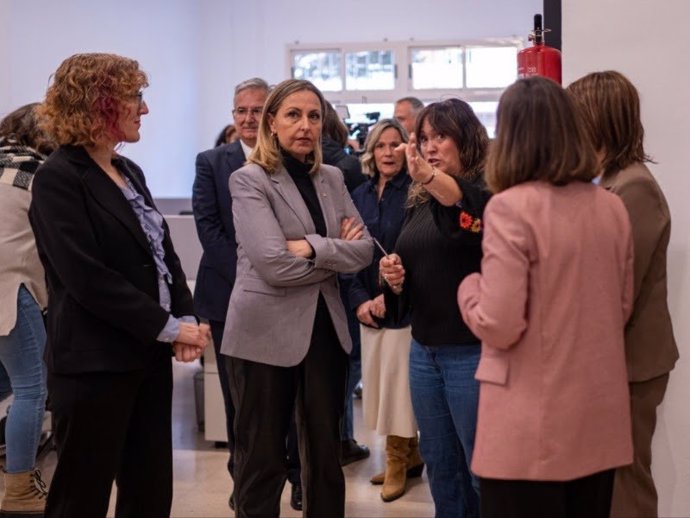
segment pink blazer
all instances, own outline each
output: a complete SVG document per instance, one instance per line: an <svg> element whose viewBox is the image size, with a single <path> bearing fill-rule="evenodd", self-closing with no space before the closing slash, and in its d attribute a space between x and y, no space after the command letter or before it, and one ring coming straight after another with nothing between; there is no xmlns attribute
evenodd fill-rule
<svg viewBox="0 0 690 518"><path fill-rule="evenodd" d="M474 333L482 340L482 354L476 377L480 384L478 420L472 470L484 478L548 481L571 480L633 462L628 390L624 348L624 325L631 312L633 283L633 256L631 232L627 211L619 198L592 184L577 182L559 187L542 182L520 184L494 196L485 209L482 272L469 275L459 286L458 299L463 318Z"/></svg>

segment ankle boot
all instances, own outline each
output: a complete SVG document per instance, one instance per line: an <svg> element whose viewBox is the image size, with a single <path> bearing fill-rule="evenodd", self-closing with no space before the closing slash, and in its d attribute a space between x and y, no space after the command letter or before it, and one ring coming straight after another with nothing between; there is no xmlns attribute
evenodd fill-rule
<svg viewBox="0 0 690 518"><path fill-rule="evenodd" d="M419 477L423 474L424 463L419 452L418 443L418 437L409 438L410 452L408 455L406 477L409 478L414 478ZM375 475L370 478L370 483L374 485L379 485L384 484L385 472L382 472Z"/></svg>
<svg viewBox="0 0 690 518"><path fill-rule="evenodd" d="M0 507L0 518L13 518L17 517L26 518L43 518L46 502L47 493L45 483L41 480L40 470L35 470L17 473L8 473L4 472L5 494Z"/></svg>
<svg viewBox="0 0 690 518"><path fill-rule="evenodd" d="M404 494L406 487L406 481L407 459L409 452L409 438L405 438L396 436L387 436L386 441L386 455L387 457L384 481L381 493L381 497L384 502L389 502L398 498Z"/></svg>

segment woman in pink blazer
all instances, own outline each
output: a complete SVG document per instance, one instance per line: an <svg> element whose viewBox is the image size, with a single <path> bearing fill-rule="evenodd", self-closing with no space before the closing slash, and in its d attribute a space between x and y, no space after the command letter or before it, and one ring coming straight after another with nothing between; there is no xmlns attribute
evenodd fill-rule
<svg viewBox="0 0 690 518"><path fill-rule="evenodd" d="M631 311L633 262L631 232L627 213L621 200L590 182L596 174L595 156L582 130L572 102L561 87L547 79L535 77L518 81L503 94L498 110L497 135L487 167L487 184L495 194L485 210L482 272L470 275L460 284L458 299L463 318L482 343L481 359L476 375L480 383L478 422L472 469L480 477L482 517L608 518L614 470L632 461L632 451L623 330Z"/></svg>

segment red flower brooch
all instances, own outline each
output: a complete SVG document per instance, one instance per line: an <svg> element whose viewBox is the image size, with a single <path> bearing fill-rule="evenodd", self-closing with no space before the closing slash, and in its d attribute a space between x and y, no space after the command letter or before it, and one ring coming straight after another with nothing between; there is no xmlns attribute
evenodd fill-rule
<svg viewBox="0 0 690 518"><path fill-rule="evenodd" d="M477 233L481 232L481 219L473 217L472 215L464 211L461 211L459 217L459 225L462 229L470 232Z"/></svg>

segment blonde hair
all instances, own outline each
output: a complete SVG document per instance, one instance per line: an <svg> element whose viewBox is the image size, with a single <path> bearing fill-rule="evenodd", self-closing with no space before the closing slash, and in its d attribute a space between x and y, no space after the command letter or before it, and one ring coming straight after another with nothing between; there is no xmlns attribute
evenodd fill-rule
<svg viewBox="0 0 690 518"><path fill-rule="evenodd" d="M496 193L518 184L530 181L542 181L557 185L565 185L574 181L590 182L596 175L596 161L594 153L583 129L573 102L560 85L549 79L541 77L532 77L519 80L508 88L501 97L497 112L497 133L489 154L485 177L489 189Z"/></svg>
<svg viewBox="0 0 690 518"><path fill-rule="evenodd" d="M275 117L286 98L295 93L302 91L310 91L316 95L320 103L322 120L326 109L326 102L318 88L308 81L304 80L288 79L274 87L266 101L259 125L257 143L253 151L248 158L248 162L256 164L263 168L268 174L274 174L282 164L282 157L277 137L272 135L270 127L270 117ZM315 143L314 151L306 159L313 164L310 173L315 173L322 165L322 151L320 141Z"/></svg>
<svg viewBox="0 0 690 518"><path fill-rule="evenodd" d="M394 119L382 119L375 124L368 133L365 145L365 150L361 158L362 171L373 178L378 172L375 165L374 150L383 132L390 128L397 130L400 135L402 142L408 143L408 136L406 131L400 123Z"/></svg>
<svg viewBox="0 0 690 518"><path fill-rule="evenodd" d="M96 53L74 54L62 62L53 76L53 81L47 90L45 102L37 108L40 124L54 139L59 145L92 145L105 136L121 141L124 137L118 126L118 121L123 104L148 85L147 76L140 69L137 61L114 54Z"/></svg>

